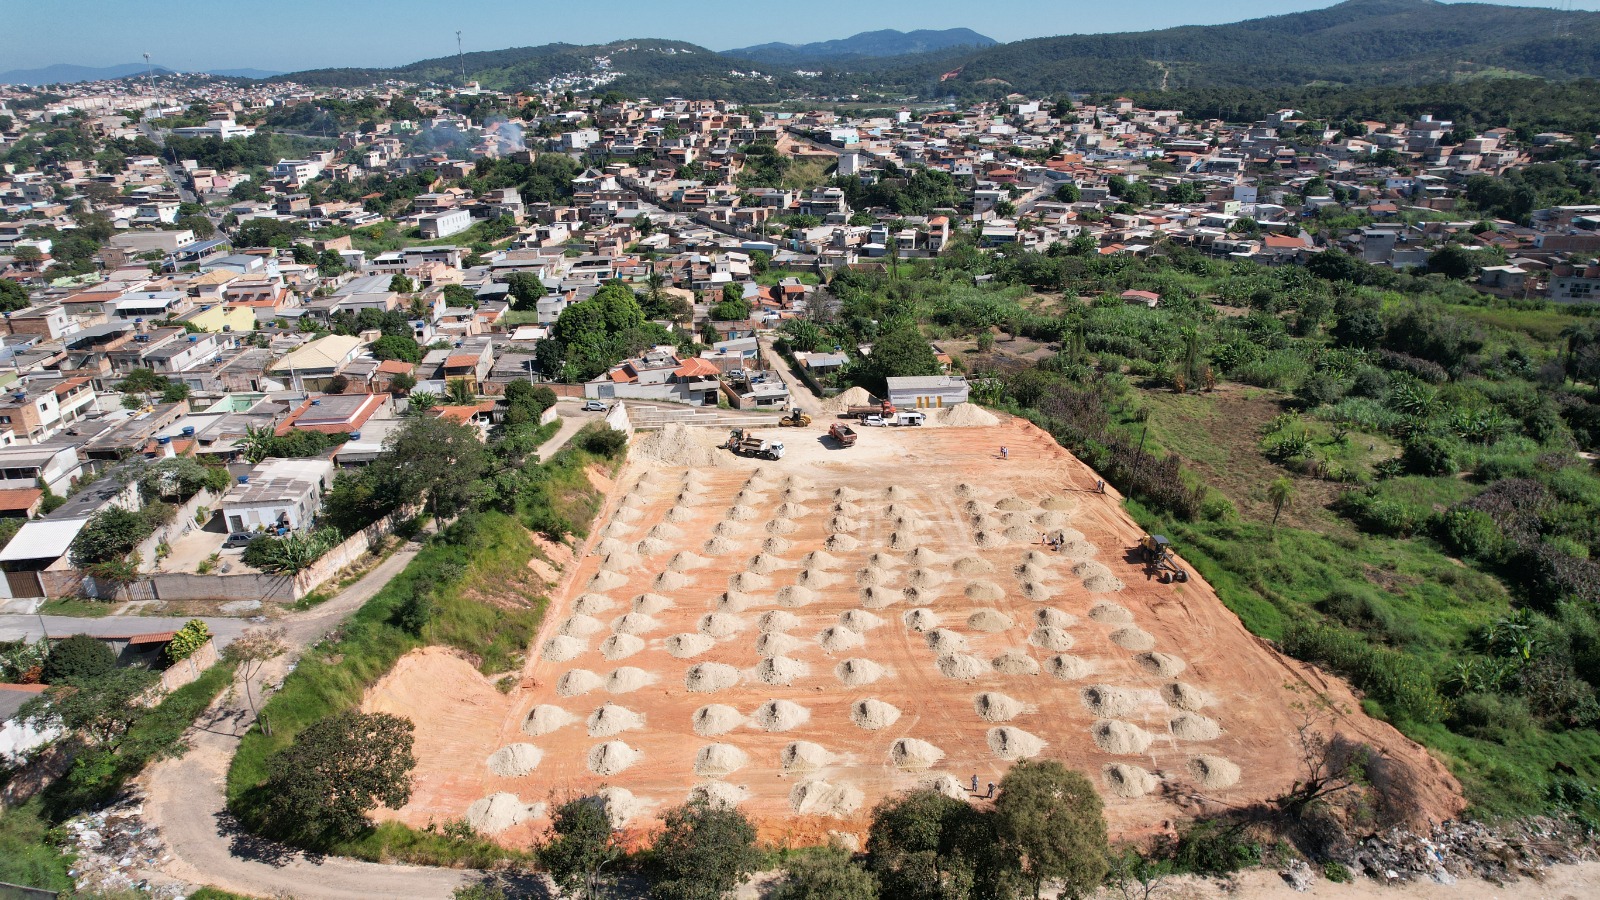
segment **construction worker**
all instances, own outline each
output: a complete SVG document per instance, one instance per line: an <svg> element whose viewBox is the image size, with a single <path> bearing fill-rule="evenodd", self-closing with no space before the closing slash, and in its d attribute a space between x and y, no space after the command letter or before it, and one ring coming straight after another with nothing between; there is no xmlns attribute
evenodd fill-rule
<svg viewBox="0 0 1600 900"><path fill-rule="evenodd" d="M1009 458L1008 448L1005 446L1000 446L1000 453L1002 460Z"/></svg>
<svg viewBox="0 0 1600 900"><path fill-rule="evenodd" d="M971 779L971 793L976 794L979 788L979 780L978 775L974 773Z"/></svg>

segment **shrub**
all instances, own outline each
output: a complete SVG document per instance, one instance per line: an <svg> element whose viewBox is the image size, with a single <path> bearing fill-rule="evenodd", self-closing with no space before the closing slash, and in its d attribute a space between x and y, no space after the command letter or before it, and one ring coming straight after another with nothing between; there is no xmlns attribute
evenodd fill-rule
<svg viewBox="0 0 1600 900"><path fill-rule="evenodd" d="M45 683L52 684L67 678L93 678L105 674L115 667L115 656L111 649L102 641L84 634L76 634L57 642L51 649L44 665L42 678Z"/></svg>
<svg viewBox="0 0 1600 900"><path fill-rule="evenodd" d="M1447 511L1439 518L1436 529L1437 536L1444 544L1461 555L1487 561L1499 558L1504 545L1504 540L1493 518L1481 510L1458 506Z"/></svg>
<svg viewBox="0 0 1600 900"><path fill-rule="evenodd" d="M212 637L205 623L199 619L192 619L176 632L164 651L169 662L174 663L187 659L200 649Z"/></svg>
<svg viewBox="0 0 1600 900"><path fill-rule="evenodd" d="M1455 446L1449 439L1436 435L1420 434L1414 436L1406 442L1401 459L1406 471L1412 474L1431 476L1453 475L1459 470L1455 456Z"/></svg>
<svg viewBox="0 0 1600 900"><path fill-rule="evenodd" d="M1282 644L1284 652L1299 659L1318 664L1346 677L1395 716L1420 723L1438 722L1444 712L1444 704L1429 673L1417 659L1371 645L1359 636L1340 628L1315 624L1293 623L1286 630Z"/></svg>
<svg viewBox="0 0 1600 900"><path fill-rule="evenodd" d="M592 454L610 459L621 453L628 443L628 436L624 432L610 428L597 428L588 432L583 440L582 449Z"/></svg>
<svg viewBox="0 0 1600 900"><path fill-rule="evenodd" d="M1196 822L1181 833L1174 848L1174 865L1180 871L1205 876L1225 875L1262 863L1262 849L1260 845L1245 838L1242 825L1210 821Z"/></svg>
<svg viewBox="0 0 1600 900"><path fill-rule="evenodd" d="M1473 692L1455 699L1447 723L1452 731L1474 738L1510 744L1526 736L1533 727L1533 718L1526 699L1497 693Z"/></svg>

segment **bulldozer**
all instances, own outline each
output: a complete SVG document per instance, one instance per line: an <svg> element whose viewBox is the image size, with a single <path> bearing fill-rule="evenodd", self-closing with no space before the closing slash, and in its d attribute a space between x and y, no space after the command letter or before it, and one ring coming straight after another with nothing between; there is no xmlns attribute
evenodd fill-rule
<svg viewBox="0 0 1600 900"><path fill-rule="evenodd" d="M1178 564L1170 541L1166 536L1155 534L1145 534L1140 543L1141 554L1148 570L1153 570L1163 583L1184 582L1188 581L1188 572Z"/></svg>
<svg viewBox="0 0 1600 900"><path fill-rule="evenodd" d="M798 427L809 426L812 422L812 418L798 407L794 407L784 416L778 422L779 427Z"/></svg>

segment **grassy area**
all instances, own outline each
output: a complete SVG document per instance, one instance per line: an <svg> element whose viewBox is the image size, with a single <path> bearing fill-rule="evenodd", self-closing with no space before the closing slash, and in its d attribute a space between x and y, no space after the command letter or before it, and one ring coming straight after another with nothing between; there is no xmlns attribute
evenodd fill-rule
<svg viewBox="0 0 1600 900"><path fill-rule="evenodd" d="M508 327L512 327L529 324L538 324L538 310L508 310L501 319Z"/></svg>
<svg viewBox="0 0 1600 900"><path fill-rule="evenodd" d="M74 881L68 871L72 860L63 855L39 801L35 800L11 809L0 807L0 882L47 890L70 891Z"/></svg>
<svg viewBox="0 0 1600 900"><path fill-rule="evenodd" d="M69 597L46 600L39 609L39 614L91 618L99 618L109 615L115 607L112 603L102 602Z"/></svg>
<svg viewBox="0 0 1600 900"><path fill-rule="evenodd" d="M815 273L786 269L770 269L755 277L756 283L768 286L775 286L785 279L791 278L798 279L801 283L809 285L816 285L820 283L820 278Z"/></svg>

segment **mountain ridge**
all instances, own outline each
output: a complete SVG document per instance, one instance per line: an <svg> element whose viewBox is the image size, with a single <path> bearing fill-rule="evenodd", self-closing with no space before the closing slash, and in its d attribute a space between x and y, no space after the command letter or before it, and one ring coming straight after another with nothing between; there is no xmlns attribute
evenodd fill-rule
<svg viewBox="0 0 1600 900"><path fill-rule="evenodd" d="M809 62L859 58L880 58L941 51L959 47L980 48L994 46L1000 42L965 27L939 30L920 29L908 32L891 29L862 32L847 38L799 44L775 42L721 51L721 55L750 60L771 65L797 65Z"/></svg>

